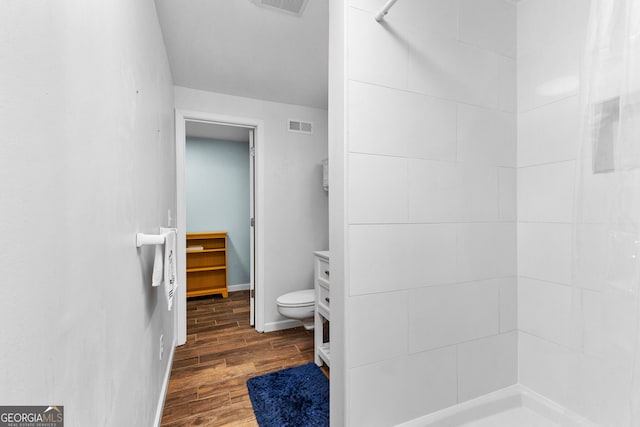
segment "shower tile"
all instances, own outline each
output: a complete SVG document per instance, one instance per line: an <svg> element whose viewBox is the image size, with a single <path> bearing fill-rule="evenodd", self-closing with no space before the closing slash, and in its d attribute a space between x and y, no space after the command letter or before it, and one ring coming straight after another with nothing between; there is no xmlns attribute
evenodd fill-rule
<svg viewBox="0 0 640 427"><path fill-rule="evenodd" d="M517 211L519 221L528 222L561 222L568 223L573 220L574 183L575 179L575 161L563 162L522 168L518 169L517 187L518 203Z"/></svg>
<svg viewBox="0 0 640 427"><path fill-rule="evenodd" d="M458 125L457 130L458 148L457 159L462 162L499 166L515 167L516 155L516 114L466 105L458 105Z"/></svg>
<svg viewBox="0 0 640 427"><path fill-rule="evenodd" d="M571 280L572 252L572 224L534 223L519 223L518 228L518 275L520 276L563 284L570 284Z"/></svg>
<svg viewBox="0 0 640 427"><path fill-rule="evenodd" d="M484 281L459 284L453 284L416 289L409 292L409 352L414 353L459 343L470 340L497 334L499 330L499 290L493 281Z"/></svg>
<svg viewBox="0 0 640 427"><path fill-rule="evenodd" d="M594 292L586 290L582 293L584 328L584 349L587 354L607 360L619 366L632 366L635 358L635 338L637 334L636 318L637 312L637 298L629 298L629 293L608 285L602 292Z"/></svg>
<svg viewBox="0 0 640 427"><path fill-rule="evenodd" d="M518 3L517 9L517 43L518 55L526 54L531 51L549 46L558 41L573 35L583 35L585 31L590 1L578 0L537 0Z"/></svg>
<svg viewBox="0 0 640 427"><path fill-rule="evenodd" d="M405 290L401 292L391 292L360 296L352 298L349 307L349 316L351 328L350 345L352 349L350 363L352 367L379 362L401 356L406 355L408 346L408 294Z"/></svg>
<svg viewBox="0 0 640 427"><path fill-rule="evenodd" d="M349 271L350 295L356 295L414 288L424 286L454 282L456 273L456 226L452 224L408 224L404 225L358 225L350 226L348 240L350 266Z"/></svg>
<svg viewBox="0 0 640 427"><path fill-rule="evenodd" d="M498 109L502 111L514 113L517 112L517 72L516 67L517 63L515 59L506 57L500 57L498 63L498 71L500 79L498 90Z"/></svg>
<svg viewBox="0 0 640 427"><path fill-rule="evenodd" d="M518 290L517 283L518 281L516 277L509 277L511 278L496 279L494 280L497 284L499 288L500 302L500 333L507 332L518 329Z"/></svg>
<svg viewBox="0 0 640 427"><path fill-rule="evenodd" d="M575 95L579 86L579 61L582 48L575 38L559 40L555 43L545 48L528 53L518 58L517 68L518 72L518 83L517 88L518 92L518 112L523 113L550 103Z"/></svg>
<svg viewBox="0 0 640 427"><path fill-rule="evenodd" d="M459 164L457 169L460 180L460 191L458 195L458 217L460 222L497 221L499 216L498 171L497 167L468 164Z"/></svg>
<svg viewBox="0 0 640 427"><path fill-rule="evenodd" d="M578 153L580 125L579 120L579 97L575 95L523 113L518 116L518 167L529 166L540 164L577 159Z"/></svg>
<svg viewBox="0 0 640 427"><path fill-rule="evenodd" d="M350 8L348 14L349 23L348 28L347 60L350 79L368 82L401 89L407 89L408 48L405 41L374 20L372 13Z"/></svg>
<svg viewBox="0 0 640 427"><path fill-rule="evenodd" d="M570 337L572 301L572 287L520 277L518 281L518 326L520 330L558 344L570 345Z"/></svg>
<svg viewBox="0 0 640 427"><path fill-rule="evenodd" d="M349 82L349 151L355 152L440 160L454 161L456 157L456 107L454 103L422 95L359 82Z"/></svg>
<svg viewBox="0 0 640 427"><path fill-rule="evenodd" d="M603 359L582 354L574 355L572 362L569 387L568 406L583 416L589 419L599 426L630 426L635 425L630 421L629 400L629 392L633 387L633 375L629 374L630 368L610 359Z"/></svg>
<svg viewBox="0 0 640 427"><path fill-rule="evenodd" d="M407 159L384 156L356 154L349 154L349 199L348 203L350 223L402 223L408 220L408 182Z"/></svg>
<svg viewBox="0 0 640 427"><path fill-rule="evenodd" d="M406 387L407 394L402 398L406 398L407 412L403 415L405 420L412 419L424 414L448 407L456 403L456 365L455 361L457 352L455 346L409 355L406 359L406 368L402 384Z"/></svg>
<svg viewBox="0 0 640 427"><path fill-rule="evenodd" d="M458 402L462 402L517 383L517 332L512 332L488 337L464 343L458 345L458 356L457 360L458 372Z"/></svg>
<svg viewBox="0 0 640 427"><path fill-rule="evenodd" d="M518 332L518 376L520 383L538 393L562 405L566 404L569 380L570 367L574 359L571 351L567 348L524 332Z"/></svg>
<svg viewBox="0 0 640 427"><path fill-rule="evenodd" d="M607 255L609 248L608 238L610 237L607 224L580 224L576 226L575 247L576 254L575 259L575 268L574 285L578 287L597 291L601 291L607 282L608 262L609 257Z"/></svg>
<svg viewBox="0 0 640 427"><path fill-rule="evenodd" d="M582 189L577 200L576 210L585 223L598 223L605 224L609 222L611 213L609 209L617 203L616 200L620 198L623 190L619 186L617 174L608 173L606 174L595 174L587 172L591 169L591 163L589 159L585 159L583 165L586 170L581 173L580 182ZM629 189L631 192L636 190Z"/></svg>
<svg viewBox="0 0 640 427"><path fill-rule="evenodd" d="M517 181L516 178L517 174L515 168L498 168L498 178L499 214L499 220L504 221L516 221L517 217L516 188Z"/></svg>
<svg viewBox="0 0 640 427"><path fill-rule="evenodd" d="M459 28L460 40L478 47L492 51L496 53L510 57L515 57L516 51L516 5L500 0L460 0L459 5Z"/></svg>
<svg viewBox="0 0 640 427"><path fill-rule="evenodd" d="M596 292L584 290L582 296L582 313L584 320L584 351L586 355L604 358L606 346L605 346L603 322L603 305L601 292Z"/></svg>
<svg viewBox="0 0 640 427"><path fill-rule="evenodd" d="M350 397L351 407L349 413L351 425L366 426L389 426L413 419L426 413L438 410L456 403L456 347L449 347L415 355L396 358L355 368L348 373L350 382ZM398 390L403 390L402 399L398 399ZM377 408L373 412L370 408Z"/></svg>
<svg viewBox="0 0 640 427"><path fill-rule="evenodd" d="M406 387L402 382L405 376L406 366L405 358L396 358L373 364L357 367L347 371L348 379L350 385L349 392L349 398L351 406L348 415L351 425L365 425L373 427L395 425L403 420L402 410L406 410L404 397L408 394L403 393L403 399L397 400L395 398L399 390L407 391ZM377 408L373 412L371 408Z"/></svg>
<svg viewBox="0 0 640 427"><path fill-rule="evenodd" d="M435 37L420 38L414 34L410 34L409 45L408 90L456 101L492 108L497 108L498 104L500 56L491 52L479 49L452 39Z"/></svg>
<svg viewBox="0 0 640 427"><path fill-rule="evenodd" d="M455 222L459 217L459 201L461 190L461 182L456 163L425 160L416 160L410 159L408 163L409 171L409 222Z"/></svg>
<svg viewBox="0 0 640 427"><path fill-rule="evenodd" d="M408 72L408 89L420 93L456 101L458 92L455 71L458 46L458 42L454 40L437 38L422 43L421 37L416 35L410 42L411 47L409 51Z"/></svg>
<svg viewBox="0 0 640 427"><path fill-rule="evenodd" d="M459 282L514 276L516 275L516 223L462 223L457 225L458 234L457 239L457 273Z"/></svg>

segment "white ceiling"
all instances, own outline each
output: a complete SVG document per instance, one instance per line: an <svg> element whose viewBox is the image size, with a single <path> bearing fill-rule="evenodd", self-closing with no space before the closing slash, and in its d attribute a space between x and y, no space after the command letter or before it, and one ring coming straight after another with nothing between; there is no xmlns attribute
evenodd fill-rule
<svg viewBox="0 0 640 427"><path fill-rule="evenodd" d="M175 85L179 86L260 99L327 109L328 84L328 0L309 0L302 16L296 17L258 7L249 0L155 0Z"/></svg>

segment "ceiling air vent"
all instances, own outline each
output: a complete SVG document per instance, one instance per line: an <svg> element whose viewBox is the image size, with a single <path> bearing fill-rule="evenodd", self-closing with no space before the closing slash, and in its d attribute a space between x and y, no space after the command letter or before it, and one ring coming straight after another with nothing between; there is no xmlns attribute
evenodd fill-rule
<svg viewBox="0 0 640 427"><path fill-rule="evenodd" d="M275 11L295 16L301 16L307 4L308 0L249 0L258 6L266 8Z"/></svg>
<svg viewBox="0 0 640 427"><path fill-rule="evenodd" d="M313 124L309 122L305 122L297 120L291 120L291 118L288 122L288 130L291 132L296 132L300 133L313 134Z"/></svg>

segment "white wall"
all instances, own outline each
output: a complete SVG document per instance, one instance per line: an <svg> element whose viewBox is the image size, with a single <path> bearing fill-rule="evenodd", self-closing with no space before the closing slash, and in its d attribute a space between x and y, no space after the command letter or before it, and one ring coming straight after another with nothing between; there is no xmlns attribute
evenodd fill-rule
<svg viewBox="0 0 640 427"><path fill-rule="evenodd" d="M313 251L328 249L328 198L322 187L322 173L321 160L327 158L327 111L324 110L226 95L175 86L175 106L179 109L262 120L264 124L264 141L256 141L264 154L264 256L265 276L263 284L257 284L258 292L264 291L264 312L265 332L289 325L277 311L276 298L284 293L313 287ZM288 132L288 118L314 122L315 128L314 133L310 135Z"/></svg>
<svg viewBox="0 0 640 427"><path fill-rule="evenodd" d="M135 232L155 232L158 226L167 224L167 210L175 211L175 184L171 77L153 0L93 2L67 0L56 2L29 0L0 3L0 56L4 65L0 77L0 193L2 197L0 268L4 281L0 310L3 327L0 351L0 402L5 405L16 404L65 405L66 426L152 425L162 402L162 387L172 350L174 320L159 289L151 289L152 251L135 249ZM164 333L165 357L159 361L159 337Z"/></svg>
<svg viewBox="0 0 640 427"><path fill-rule="evenodd" d="M346 374L345 425L387 426L402 422L517 382L516 285L516 109L515 64L516 8L503 0L446 0L398 2L380 25L372 18L384 0L352 0L345 6L346 62L342 74L345 78L345 139L331 146L345 155L346 216L333 235L340 237L340 226L346 226L344 240L336 242L346 247L344 308L345 324L344 361ZM331 206L332 216L340 219L340 204ZM329 96L341 97L338 84ZM332 47L340 52L340 40L332 40ZM340 116L330 124L339 128Z"/></svg>

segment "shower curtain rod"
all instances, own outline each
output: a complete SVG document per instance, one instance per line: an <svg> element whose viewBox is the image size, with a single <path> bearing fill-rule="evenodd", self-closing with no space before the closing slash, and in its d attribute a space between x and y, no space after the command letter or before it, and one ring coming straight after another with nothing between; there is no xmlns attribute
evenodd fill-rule
<svg viewBox="0 0 640 427"><path fill-rule="evenodd" d="M398 0L388 0L387 2L379 12L375 15L375 19L377 22L381 22L390 9L396 2Z"/></svg>

